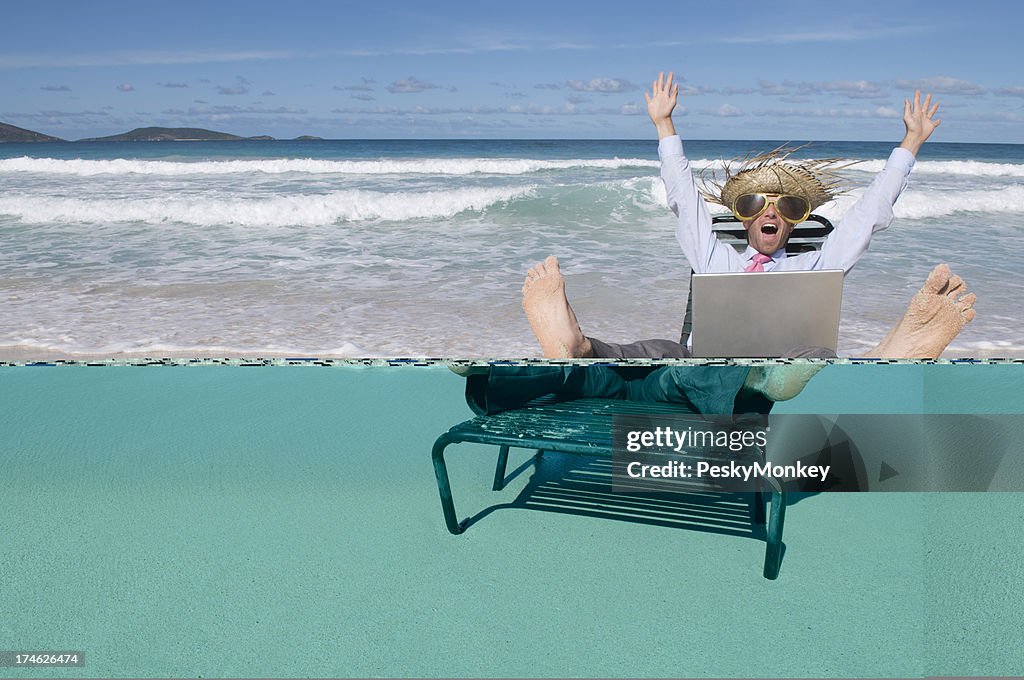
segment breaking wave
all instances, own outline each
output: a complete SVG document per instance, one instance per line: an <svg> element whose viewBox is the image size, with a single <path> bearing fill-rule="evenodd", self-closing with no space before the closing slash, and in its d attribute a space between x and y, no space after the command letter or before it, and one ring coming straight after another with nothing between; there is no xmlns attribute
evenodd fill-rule
<svg viewBox="0 0 1024 680"><path fill-rule="evenodd" d="M385 193L355 190L319 195L302 195L239 199L203 198L196 200L154 198L121 200L111 199L45 198L29 196L0 196L0 214L13 216L28 223L113 223L138 222L150 224L177 223L211 226L232 224L250 226L330 225L339 222L380 219L399 221L413 219L445 218L467 211L482 211L497 204L532 195L536 187L499 187L411 193Z"/></svg>
<svg viewBox="0 0 1024 680"><path fill-rule="evenodd" d="M1024 211L1024 185L1016 185L996 190L942 191L907 191L900 197L894 208L896 218L913 219L923 219L947 216L959 213L1019 213Z"/></svg>
<svg viewBox="0 0 1024 680"><path fill-rule="evenodd" d="M280 159L206 161L189 162L123 159L96 160L17 157L0 160L0 173L38 173L56 175L86 176L131 174L168 176L246 174L252 173L275 174L295 173L308 174L371 175L468 175L473 174L520 175L549 170L563 170L577 168L612 169L632 167L659 167L658 161L639 159L581 159L551 160L504 158L430 159L402 160L342 160Z"/></svg>

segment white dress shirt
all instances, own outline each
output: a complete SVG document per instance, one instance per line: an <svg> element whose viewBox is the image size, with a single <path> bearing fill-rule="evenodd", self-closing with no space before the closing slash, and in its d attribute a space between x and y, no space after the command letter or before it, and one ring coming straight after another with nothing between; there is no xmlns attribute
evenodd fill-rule
<svg viewBox="0 0 1024 680"><path fill-rule="evenodd" d="M888 227L893 219L893 205L905 188L914 163L914 155L898 146L892 152L885 166L862 196L840 219L819 250L787 256L784 247L772 255L772 261L763 264L764 271L835 269L850 270L867 250L872 234ZM688 159L684 156L681 138L677 135L664 138L660 141L661 175L664 182L669 206L677 216L676 239L695 273L744 271L757 251L749 245L741 255L731 246L718 240L712 229L712 218L694 180Z"/></svg>

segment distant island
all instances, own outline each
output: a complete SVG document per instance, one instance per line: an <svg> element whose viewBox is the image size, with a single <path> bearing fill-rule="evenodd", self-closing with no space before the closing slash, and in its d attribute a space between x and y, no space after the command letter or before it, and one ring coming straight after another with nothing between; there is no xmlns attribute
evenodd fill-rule
<svg viewBox="0 0 1024 680"><path fill-rule="evenodd" d="M28 142L63 142L65 140L0 122L0 142L9 142L13 143Z"/></svg>
<svg viewBox="0 0 1024 680"><path fill-rule="evenodd" d="M265 135L246 137L198 128L145 127L135 129L125 133L107 136L81 139L77 142L152 142L175 141L278 141L273 137ZM65 140L0 122L0 143L47 142L64 142ZM293 141L321 141L320 137L305 135L298 137Z"/></svg>

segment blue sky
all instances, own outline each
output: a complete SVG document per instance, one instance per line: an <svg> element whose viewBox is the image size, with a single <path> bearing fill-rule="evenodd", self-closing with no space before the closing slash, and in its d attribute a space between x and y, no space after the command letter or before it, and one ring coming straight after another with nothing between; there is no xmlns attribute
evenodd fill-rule
<svg viewBox="0 0 1024 680"><path fill-rule="evenodd" d="M903 97L917 87L937 93L943 122L934 139L945 141L1024 143L1024 2L969 2L675 2L628 7L623 2L444 2L262 2L137 2L4 3L4 39L0 46L0 121L70 139L109 134L149 125L202 127L245 135L268 134L284 139L306 133L331 138L646 138L653 135L641 94L660 69L674 70L685 79L676 123L684 137L696 139L802 139L899 140Z"/></svg>

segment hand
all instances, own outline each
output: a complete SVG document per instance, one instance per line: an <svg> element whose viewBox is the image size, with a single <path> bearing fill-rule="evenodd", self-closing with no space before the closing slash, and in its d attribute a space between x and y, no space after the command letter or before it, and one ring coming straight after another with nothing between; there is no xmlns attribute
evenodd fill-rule
<svg viewBox="0 0 1024 680"><path fill-rule="evenodd" d="M659 139L676 134L672 121L671 115L676 105L678 97L678 84L673 84L673 73L670 72L666 81L662 71L657 80L653 81L651 94L644 93L649 115L659 132Z"/></svg>
<svg viewBox="0 0 1024 680"><path fill-rule="evenodd" d="M905 99L903 118L906 128L906 134L901 146L916 155L920 148L933 132L941 123L941 119L932 119L939 108L938 103L931 104L931 94L927 94L922 105L920 90L915 91L913 104L909 99Z"/></svg>

